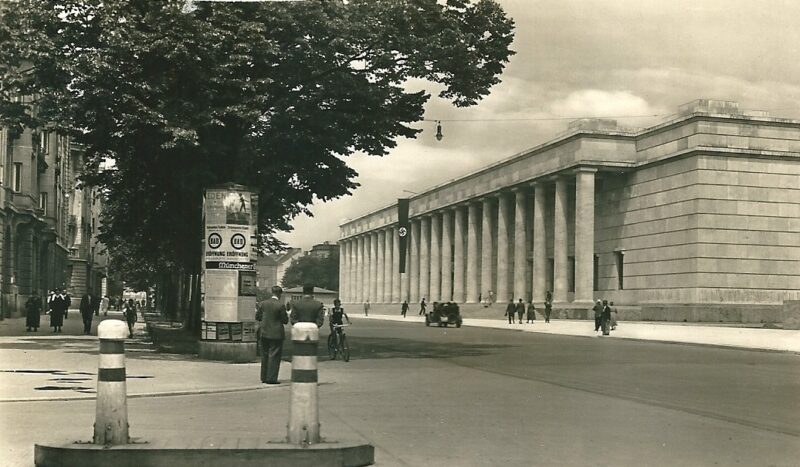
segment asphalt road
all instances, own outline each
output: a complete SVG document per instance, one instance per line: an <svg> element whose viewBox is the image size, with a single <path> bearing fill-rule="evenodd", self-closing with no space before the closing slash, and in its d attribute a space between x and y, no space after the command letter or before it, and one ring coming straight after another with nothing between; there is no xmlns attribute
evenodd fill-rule
<svg viewBox="0 0 800 467"><path fill-rule="evenodd" d="M360 320L347 329L352 349L351 362L327 361L320 346L320 419L325 439L367 438L375 447L378 466L603 465L624 466L797 465L800 458L800 355L615 339L570 337L477 328L426 328L422 325ZM131 399L129 403L131 434L144 440L161 438L258 437L277 439L285 436L289 394L288 385L255 391L227 394ZM90 439L94 414L94 401L3 403L0 412L6 430L2 445L4 457L22 465L32 465L33 442Z"/></svg>

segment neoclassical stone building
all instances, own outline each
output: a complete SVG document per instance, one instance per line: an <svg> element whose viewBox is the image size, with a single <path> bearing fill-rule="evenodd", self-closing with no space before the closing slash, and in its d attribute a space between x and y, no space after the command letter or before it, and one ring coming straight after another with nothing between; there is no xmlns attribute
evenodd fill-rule
<svg viewBox="0 0 800 467"><path fill-rule="evenodd" d="M774 321L784 299L800 299L800 121L768 116L765 112L742 112L735 101L698 100L681 106L676 116L656 126L637 130L623 129L612 120L579 120L569 125L569 131L556 139L410 198L409 212L411 224L406 273L399 274L398 209L394 204L340 225L340 295L344 303L398 303L405 299L475 303L490 296L500 303L520 298L540 303L548 290L560 310L585 310L595 298L607 298L627 307L636 318L698 321Z"/></svg>

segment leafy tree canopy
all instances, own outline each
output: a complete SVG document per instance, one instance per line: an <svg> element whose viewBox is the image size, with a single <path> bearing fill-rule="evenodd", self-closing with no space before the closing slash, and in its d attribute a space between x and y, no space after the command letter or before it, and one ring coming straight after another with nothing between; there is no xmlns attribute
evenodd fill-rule
<svg viewBox="0 0 800 467"><path fill-rule="evenodd" d="M337 252L326 257L324 256L306 255L292 261L291 265L286 269L283 278L279 278L283 287L288 288L301 286L309 284L331 290L337 291L339 287L339 256Z"/></svg>
<svg viewBox="0 0 800 467"><path fill-rule="evenodd" d="M376 156L386 155L400 137L413 138L419 131L409 125L422 119L429 92L408 92L403 85L410 79L421 79L442 85L440 95L459 107L472 105L489 93L512 53L513 22L493 0L314 0L285 3L197 3L197 11L182 14L183 0L21 0L0 3L0 123L10 127L49 127L70 134L86 147L87 165L83 183L102 187L106 197L101 240L122 260L143 263L128 268L145 276L165 267L194 269L200 257L202 192L205 187L230 181L252 187L259 192L259 246L266 251L280 246L272 235L279 230L290 230L289 220L306 212L314 198L325 201L351 193L357 173L346 165L345 158L357 151ZM113 161L109 170L98 170L104 161ZM19 95L33 98L20 103Z"/></svg>

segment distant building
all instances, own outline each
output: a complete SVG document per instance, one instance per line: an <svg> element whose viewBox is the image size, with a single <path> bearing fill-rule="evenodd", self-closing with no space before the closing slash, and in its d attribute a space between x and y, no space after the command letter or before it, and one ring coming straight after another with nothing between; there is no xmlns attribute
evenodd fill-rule
<svg viewBox="0 0 800 467"><path fill-rule="evenodd" d="M769 322L780 319L781 302L800 298L800 120L772 117L764 112L743 112L733 101L698 100L679 107L678 114L646 129L619 128L614 120L594 119L574 121L566 132L553 140L409 198L409 224L400 226L398 204L370 212L340 225L340 290L345 303L396 303L419 300L476 303L493 294L498 302L521 299L542 303L549 291L556 306L570 316L586 316L593 300L608 299L631 308L631 318L648 320ZM399 274L399 238L409 238L405 273Z"/></svg>
<svg viewBox="0 0 800 467"><path fill-rule="evenodd" d="M25 302L31 295L45 296L48 290L65 286L73 296L81 296L87 289L99 294L102 290L107 264L103 250L96 237L101 207L100 201L94 189L76 189L77 178L83 167L83 151L69 137L47 129L22 129L0 128L0 227L0 291L2 295L0 306L4 316L22 316Z"/></svg>
<svg viewBox="0 0 800 467"><path fill-rule="evenodd" d="M256 263L257 277L257 286L261 289L267 289L275 285L280 285L282 279L286 271L294 259L303 256L302 248L288 248L284 253L261 256L259 257Z"/></svg>
<svg viewBox="0 0 800 467"><path fill-rule="evenodd" d="M314 298L323 303L326 307L331 308L333 305L333 300L338 297L338 292L318 287L314 287ZM302 298L303 294L303 287L292 287L294 288L285 289L283 297L288 302L292 300L298 300Z"/></svg>
<svg viewBox="0 0 800 467"><path fill-rule="evenodd" d="M329 257L335 253L337 253L339 249L339 245L335 243L329 243L328 241L322 242L324 243L314 245L309 253L310 255L320 257Z"/></svg>

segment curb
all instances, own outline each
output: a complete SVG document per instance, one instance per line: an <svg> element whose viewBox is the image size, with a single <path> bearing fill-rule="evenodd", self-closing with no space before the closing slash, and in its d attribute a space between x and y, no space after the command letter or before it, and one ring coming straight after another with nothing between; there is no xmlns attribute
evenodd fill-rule
<svg viewBox="0 0 800 467"><path fill-rule="evenodd" d="M284 387L289 386L289 382L269 386L261 385L256 385L232 388L207 389L167 391L147 393L135 393L127 394L127 399L155 397L164 397L194 395L213 394L242 392ZM96 394L91 395L81 396L43 397L25 398L12 398L0 399L0 403L33 402L66 401L93 400L97 398Z"/></svg>

